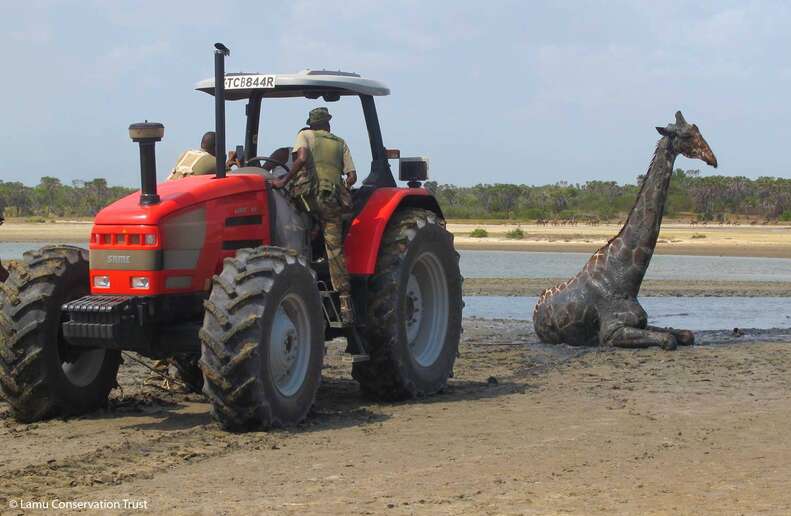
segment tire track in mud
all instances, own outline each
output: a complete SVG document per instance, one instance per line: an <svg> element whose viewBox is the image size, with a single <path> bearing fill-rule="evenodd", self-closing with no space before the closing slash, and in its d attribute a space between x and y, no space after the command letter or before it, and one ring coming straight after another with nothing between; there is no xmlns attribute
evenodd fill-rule
<svg viewBox="0 0 791 516"><path fill-rule="evenodd" d="M31 499L54 496L73 498L144 479L151 479L178 468L235 453L285 447L290 437L297 437L306 432L329 431L347 426L368 427L367 432L376 432L381 422L403 410L402 404L380 404L362 397L356 382L350 379L348 364L342 361L343 353L335 346L330 348L326 361L316 406L306 422L288 430L234 434L221 431L209 416L209 406L202 396L152 392L142 384L148 372L134 365L124 368L119 379L126 393L116 393L108 411L71 420L51 420L27 425L15 423L3 409L6 405L0 401L0 441L12 442L13 446L4 446L3 453L19 453L18 463L13 465L14 456L0 470L0 506L16 496ZM452 381L444 394L410 403L461 402L502 396L523 391L528 386L519 365L532 365L540 370L566 358L562 352L557 357L553 347L534 356L525 364L534 336L531 331L501 321L468 321L471 331L464 338L457 368L460 378ZM507 344L489 345L489 336L492 332L500 334Z"/></svg>
<svg viewBox="0 0 791 516"><path fill-rule="evenodd" d="M71 496L92 490L98 486L119 485L131 480L150 478L166 470L228 454L241 449L257 450L266 447L277 447L286 438L285 434L276 432L241 434L231 434L220 431L212 422L183 430L174 430L154 435L146 431L137 432L118 443L101 445L84 453L23 466L0 474L0 483L3 487L0 493L0 503L5 503L10 498L22 496L29 499L62 494Z"/></svg>
<svg viewBox="0 0 791 516"><path fill-rule="evenodd" d="M37 444L46 448L32 460L30 456L21 459L19 467L13 467L11 456L0 474L0 508L13 498L36 499L55 496L72 498L92 493L99 489L144 479L151 479L167 471L245 450L252 451L282 448L290 437L309 432L353 425L362 427L379 421L384 417L370 411L352 391L351 382L326 379L323 383L320 402L306 421L294 428L243 433L223 432L211 419L207 402L188 402L184 399L203 399L198 395L170 395L166 399L154 397L153 404L147 393L140 393L122 400L113 400L109 411L101 416L69 421L53 420L30 424L17 424L0 405L0 441L15 437L24 440L28 453ZM91 447L81 453L72 453L46 460L41 456L60 451L51 449L55 440L47 441L47 437L69 432L69 424L93 423L88 432L82 427L74 435L75 446ZM141 412L142 419L130 425L128 415ZM30 442L34 436L39 442Z"/></svg>

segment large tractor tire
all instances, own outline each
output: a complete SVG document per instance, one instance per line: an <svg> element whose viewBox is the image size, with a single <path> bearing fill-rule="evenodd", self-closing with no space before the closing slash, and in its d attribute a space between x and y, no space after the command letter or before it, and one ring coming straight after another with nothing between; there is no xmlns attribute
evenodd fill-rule
<svg viewBox="0 0 791 516"><path fill-rule="evenodd" d="M48 246L36 251L25 252L23 263L14 264L7 282L0 284L0 391L11 406L15 418L22 422L31 422L54 416L67 416L87 413L105 405L110 391L116 386L116 377L120 361L120 351L71 347L63 337L61 327L63 319L61 308L63 304L89 294L88 254L86 250L71 246Z"/></svg>
<svg viewBox="0 0 791 516"><path fill-rule="evenodd" d="M205 305L206 313L200 334L202 345L201 367L204 379L203 391L212 404L212 414L223 428L230 431L243 431L261 427L279 427L297 424L305 418L313 404L320 383L324 349L324 319L320 296L313 273L303 258L280 248L239 249L235 258L226 259L222 272L215 277L211 294Z"/></svg>
<svg viewBox="0 0 791 516"><path fill-rule="evenodd" d="M444 221L431 211L420 209L405 209L394 214L385 231L378 256L376 270L370 282L367 324L365 330L370 360L353 364L353 376L360 384L364 392L383 400L398 400L433 394L444 389L452 373L461 334L462 310L462 279L459 269L459 256L453 245L453 236L446 230Z"/></svg>

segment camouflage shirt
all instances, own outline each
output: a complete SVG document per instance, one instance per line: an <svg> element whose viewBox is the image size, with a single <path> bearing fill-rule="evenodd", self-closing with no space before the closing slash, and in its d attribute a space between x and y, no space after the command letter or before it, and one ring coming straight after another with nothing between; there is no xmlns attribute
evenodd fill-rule
<svg viewBox="0 0 791 516"><path fill-rule="evenodd" d="M313 157L313 153L323 133L341 146L337 162L337 177L332 182L337 184L337 192L335 186L331 187L333 197L343 205L350 204L348 192L343 184L341 175L356 170L347 144L341 138L321 130L304 129L298 133L292 152L296 152L301 148L307 148L307 164L291 179L289 193L295 198L302 197L307 200L311 201L315 200L322 194L322 190L327 189L327 179L318 171Z"/></svg>

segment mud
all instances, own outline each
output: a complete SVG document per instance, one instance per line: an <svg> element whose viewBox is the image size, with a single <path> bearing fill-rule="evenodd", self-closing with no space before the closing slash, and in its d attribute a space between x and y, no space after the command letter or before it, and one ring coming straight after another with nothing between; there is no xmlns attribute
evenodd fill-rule
<svg viewBox="0 0 791 516"><path fill-rule="evenodd" d="M654 280L648 279L643 281L640 296L694 297L699 296L722 297L791 297L791 283L783 282L748 281L718 281L670 280ZM464 295L469 296L491 295L496 296L537 296L545 289L561 283L569 278L466 278L464 282Z"/></svg>
<svg viewBox="0 0 791 516"><path fill-rule="evenodd" d="M10 420L6 405L0 401L0 513L16 500L145 500L154 513L416 514L619 513L788 513L791 509L787 480L791 475L791 433L786 422L791 405L791 331L762 331L735 337L728 332L698 333L700 345L680 351L584 349L539 344L530 325L505 321L468 320L454 376L446 392L427 399L395 404L378 403L362 398L338 342L330 343L317 407L306 422L294 429L231 435L218 430L201 395L167 393L143 384L148 370L127 359L108 410L85 417L23 425Z"/></svg>

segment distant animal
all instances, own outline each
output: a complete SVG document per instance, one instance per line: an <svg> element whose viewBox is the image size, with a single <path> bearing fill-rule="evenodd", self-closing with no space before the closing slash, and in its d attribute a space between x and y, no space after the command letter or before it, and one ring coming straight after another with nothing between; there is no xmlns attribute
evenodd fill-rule
<svg viewBox="0 0 791 516"><path fill-rule="evenodd" d="M679 153L691 159L699 159L716 168L717 159L696 125L687 123L680 111L675 114L675 122L657 130L661 136L636 201L621 231L590 258L579 274L567 281L543 292L538 299L533 315L535 330L540 339L547 343L566 343L572 345L608 345L627 348L659 346L665 349L675 349L677 345L690 345L694 343L693 332L647 326L647 313L636 299L657 242L675 159Z"/></svg>

